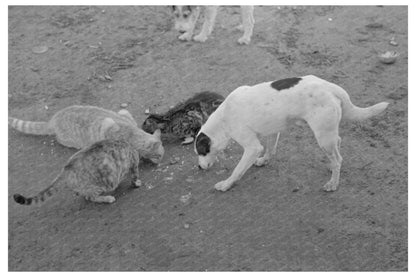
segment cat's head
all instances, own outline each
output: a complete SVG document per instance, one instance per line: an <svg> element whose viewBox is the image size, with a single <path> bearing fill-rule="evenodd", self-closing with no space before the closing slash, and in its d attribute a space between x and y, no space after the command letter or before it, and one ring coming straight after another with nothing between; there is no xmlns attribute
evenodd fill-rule
<svg viewBox="0 0 416 277"><path fill-rule="evenodd" d="M153 134L149 134L145 132L141 129L135 126L122 124L117 124L112 118L107 118L103 120L101 129L102 137L109 139L119 139L121 138L128 141L132 146L140 152L140 156L153 162L157 164L162 160L164 153L164 149L161 140L161 131L158 129L153 132Z"/></svg>
<svg viewBox="0 0 416 277"><path fill-rule="evenodd" d="M156 115L151 114L153 115L149 115L145 120L142 125L142 129L146 132L150 134L153 134L157 129L164 130L164 129L166 126L166 119L165 121L162 117L155 114Z"/></svg>
<svg viewBox="0 0 416 277"><path fill-rule="evenodd" d="M161 137L161 133L160 129L158 129L151 135L146 133L147 137L144 142L144 146L142 150L141 148L141 153L142 157L151 161L156 164L159 164L163 158L164 154L164 148L162 144Z"/></svg>

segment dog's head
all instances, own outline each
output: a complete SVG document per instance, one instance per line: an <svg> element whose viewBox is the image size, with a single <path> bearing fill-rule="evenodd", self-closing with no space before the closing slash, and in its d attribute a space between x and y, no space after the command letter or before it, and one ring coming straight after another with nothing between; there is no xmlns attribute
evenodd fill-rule
<svg viewBox="0 0 416 277"><path fill-rule="evenodd" d="M197 155L198 153L198 158L199 168L202 169L207 169L211 167L214 163L216 161L216 157L217 153L221 150L216 147L211 138L201 131L197 136L195 142L195 151Z"/></svg>
<svg viewBox="0 0 416 277"><path fill-rule="evenodd" d="M180 32L184 33L189 31L193 29L198 16L200 11L198 6L172 6L172 9L174 16L175 23L174 28Z"/></svg>

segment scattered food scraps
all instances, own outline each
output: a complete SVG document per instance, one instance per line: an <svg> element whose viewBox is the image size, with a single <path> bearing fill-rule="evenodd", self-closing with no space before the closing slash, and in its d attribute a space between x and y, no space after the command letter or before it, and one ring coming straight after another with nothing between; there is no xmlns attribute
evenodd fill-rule
<svg viewBox="0 0 416 277"><path fill-rule="evenodd" d="M192 137L187 137L183 140L182 145L184 145L189 144L193 142L194 140L194 138Z"/></svg>
<svg viewBox="0 0 416 277"><path fill-rule="evenodd" d="M395 37L392 37L389 42L390 45L394 46L398 46L398 44L395 39Z"/></svg>
<svg viewBox="0 0 416 277"><path fill-rule="evenodd" d="M150 190L154 188L154 187L155 186L150 183L145 183L145 185L146 189Z"/></svg>
<svg viewBox="0 0 416 277"><path fill-rule="evenodd" d="M180 159L179 157L175 157L171 159L169 163L172 165L177 163L181 160Z"/></svg>

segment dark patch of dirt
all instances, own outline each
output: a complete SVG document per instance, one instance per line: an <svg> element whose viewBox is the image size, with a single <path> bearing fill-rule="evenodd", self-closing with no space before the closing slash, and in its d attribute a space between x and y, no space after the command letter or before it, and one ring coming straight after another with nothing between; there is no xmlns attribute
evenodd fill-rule
<svg viewBox="0 0 416 277"><path fill-rule="evenodd" d="M144 187L132 190L126 181L114 194L117 201L110 205L90 203L65 190L38 207L21 207L12 200L13 193L32 195L49 185L66 161L75 151L58 145L52 137L27 136L9 129L8 156L9 190L8 263L10 271L136 270L141 271L193 270L264 271L324 270L329 271L406 271L408 267L408 160L407 156L408 112L408 50L407 7L330 6L298 7L257 7L255 11L256 26L250 46L236 45L240 34L235 28L240 22L239 7L221 7L212 36L204 44L179 41L172 27L169 8L161 6L67 6L19 7L9 6L9 115L32 121L46 120L59 110L70 105L87 104L117 110L125 102L139 124L145 119L144 109L160 112L202 90L216 91L225 96L238 86L291 77L312 74L337 83L348 91L354 104L364 107L381 101L391 102L385 113L368 121L357 123L345 122L340 125L343 163L339 190L333 193L324 193L322 187L329 178L325 157L306 124L290 126L281 136L277 156L264 168L251 168L229 192L221 193L213 189L214 184L230 175L242 153L242 148L233 143L225 152L225 158L208 171L199 171L192 145L166 144L166 159L157 167L144 163L141 168ZM380 64L377 55L389 49L401 53L393 65ZM33 54L32 47L48 46L44 54ZM400 45L395 47L388 44L392 36Z"/></svg>

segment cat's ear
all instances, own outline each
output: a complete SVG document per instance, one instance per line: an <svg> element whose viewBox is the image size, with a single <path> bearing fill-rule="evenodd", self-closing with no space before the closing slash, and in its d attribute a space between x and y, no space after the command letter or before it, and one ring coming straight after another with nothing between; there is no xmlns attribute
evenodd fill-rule
<svg viewBox="0 0 416 277"><path fill-rule="evenodd" d="M102 121L101 128L101 134L105 135L110 129L115 132L119 130L120 128L115 121L111 118L106 118Z"/></svg>
<svg viewBox="0 0 416 277"><path fill-rule="evenodd" d="M133 116L131 114L127 109L122 109L118 111L119 116L120 115L128 118L134 120Z"/></svg>
<svg viewBox="0 0 416 277"><path fill-rule="evenodd" d="M161 131L162 130L158 129L153 133L153 137L154 136L159 139L161 138Z"/></svg>
<svg viewBox="0 0 416 277"><path fill-rule="evenodd" d="M118 114L122 116L123 117L124 117L129 120L135 125L137 126L137 122L134 119L130 112L126 109L120 109L122 110L118 111Z"/></svg>

